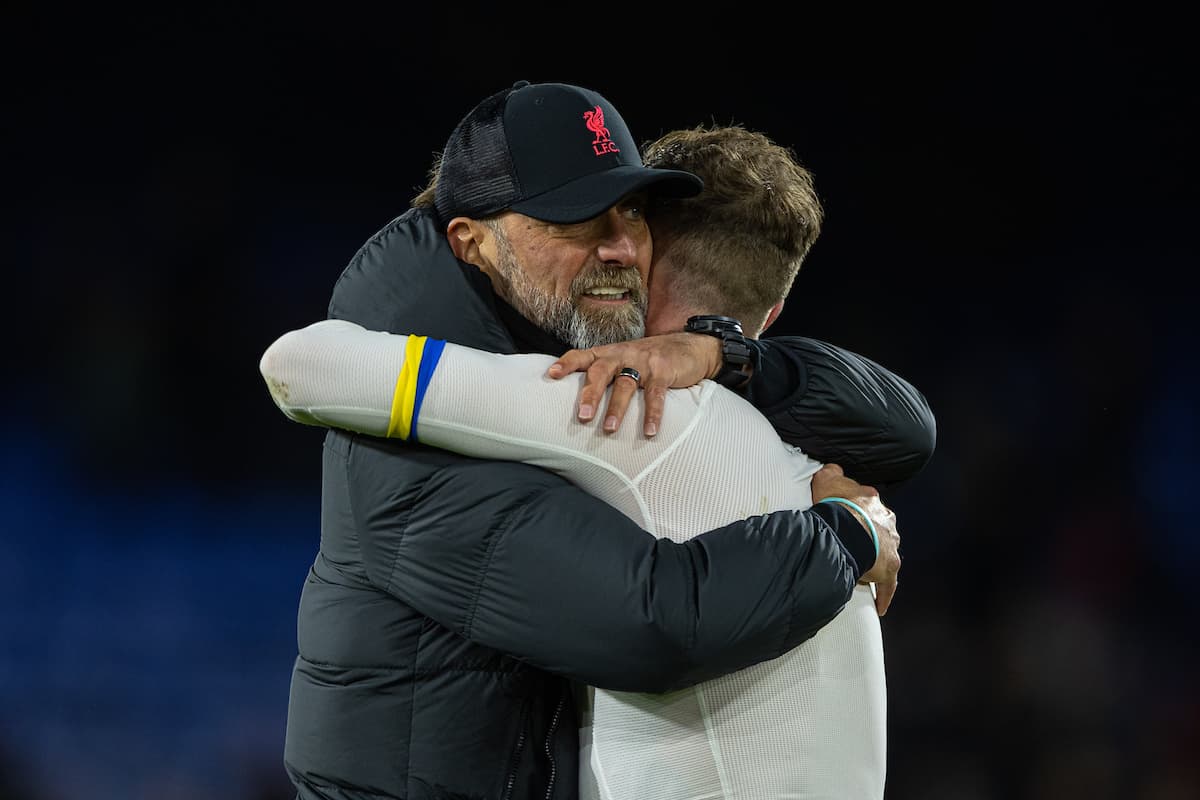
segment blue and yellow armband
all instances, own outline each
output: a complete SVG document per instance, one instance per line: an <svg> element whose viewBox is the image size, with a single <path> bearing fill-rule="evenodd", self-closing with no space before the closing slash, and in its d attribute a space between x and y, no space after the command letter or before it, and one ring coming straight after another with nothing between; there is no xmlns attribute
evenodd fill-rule
<svg viewBox="0 0 1200 800"><path fill-rule="evenodd" d="M445 341L422 336L408 335L406 344L404 362L396 383L386 437L418 442L417 427L423 398L444 349Z"/></svg>

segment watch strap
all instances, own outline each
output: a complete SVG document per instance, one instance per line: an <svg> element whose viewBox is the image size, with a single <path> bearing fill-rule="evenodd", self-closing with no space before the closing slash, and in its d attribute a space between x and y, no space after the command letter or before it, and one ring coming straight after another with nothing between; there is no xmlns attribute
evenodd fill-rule
<svg viewBox="0 0 1200 800"><path fill-rule="evenodd" d="M736 318L714 315L698 315L688 319L685 330L689 332L712 336L722 341L722 367L713 380L722 385L732 389L740 389L751 379L753 366L752 349L742 332L741 324Z"/></svg>

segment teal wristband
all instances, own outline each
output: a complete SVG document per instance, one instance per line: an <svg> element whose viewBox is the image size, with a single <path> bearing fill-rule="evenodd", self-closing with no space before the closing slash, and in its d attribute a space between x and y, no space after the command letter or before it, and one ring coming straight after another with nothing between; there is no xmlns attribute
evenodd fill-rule
<svg viewBox="0 0 1200 800"><path fill-rule="evenodd" d="M832 502L844 505L858 512L872 537L876 556L879 554L879 541L875 525L865 510L855 503L847 499L839 497L827 497L817 502L826 503Z"/></svg>

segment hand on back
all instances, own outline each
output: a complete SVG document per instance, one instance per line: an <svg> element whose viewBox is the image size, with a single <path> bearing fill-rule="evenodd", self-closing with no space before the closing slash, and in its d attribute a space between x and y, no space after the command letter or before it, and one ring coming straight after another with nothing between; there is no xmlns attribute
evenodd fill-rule
<svg viewBox="0 0 1200 800"><path fill-rule="evenodd" d="M876 608L880 616L885 615L896 591L901 560L899 552L900 536L897 529L895 513L882 502L878 492L874 487L863 485L846 476L840 466L828 463L812 477L812 492L814 504L827 497L840 497L855 503L867 513L874 524L879 542L879 551L875 562L859 582L875 584ZM857 519L861 516L851 509Z"/></svg>

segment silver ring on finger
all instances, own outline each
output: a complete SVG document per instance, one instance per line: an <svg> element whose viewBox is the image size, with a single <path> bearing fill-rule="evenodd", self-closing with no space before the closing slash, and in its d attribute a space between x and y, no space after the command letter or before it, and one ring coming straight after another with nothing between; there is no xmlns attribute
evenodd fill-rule
<svg viewBox="0 0 1200 800"><path fill-rule="evenodd" d="M636 384L640 386L641 377L640 373L637 369L630 367L622 367L616 377L627 377L632 379Z"/></svg>

